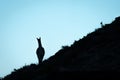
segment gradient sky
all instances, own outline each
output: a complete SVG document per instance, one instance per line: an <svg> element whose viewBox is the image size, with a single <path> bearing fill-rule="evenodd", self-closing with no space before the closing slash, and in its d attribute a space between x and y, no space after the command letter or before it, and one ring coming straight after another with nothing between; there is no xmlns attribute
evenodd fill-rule
<svg viewBox="0 0 120 80"><path fill-rule="evenodd" d="M109 23L114 20L115 17L120 16L120 0L0 0L0 77L2 77L14 70L12 69L17 69L25 65L28 65L32 63L38 64L36 53L37 43L36 37L41 37L43 46L45 49L46 53L44 59L46 59L52 55L53 55L64 45L70 45L76 40L78 40L89 33L93 31L97 28L100 27L100 23L102 20L103 24L108 23Z"/></svg>

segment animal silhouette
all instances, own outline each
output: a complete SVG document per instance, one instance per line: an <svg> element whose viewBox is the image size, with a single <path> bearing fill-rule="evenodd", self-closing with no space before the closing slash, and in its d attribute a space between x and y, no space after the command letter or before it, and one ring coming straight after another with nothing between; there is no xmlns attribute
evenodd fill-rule
<svg viewBox="0 0 120 80"><path fill-rule="evenodd" d="M101 25L102 28L104 26L103 23L103 22L100 23Z"/></svg>
<svg viewBox="0 0 120 80"><path fill-rule="evenodd" d="M37 38L38 43L38 47L36 51L37 57L38 57L39 65L42 61L45 53L44 47L43 49L41 42L41 38Z"/></svg>

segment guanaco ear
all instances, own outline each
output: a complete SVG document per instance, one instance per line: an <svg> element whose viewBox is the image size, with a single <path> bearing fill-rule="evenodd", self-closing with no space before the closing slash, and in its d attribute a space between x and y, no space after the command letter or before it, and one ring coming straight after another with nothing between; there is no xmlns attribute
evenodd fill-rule
<svg viewBox="0 0 120 80"><path fill-rule="evenodd" d="M37 40L39 39L37 38L36 38Z"/></svg>
<svg viewBox="0 0 120 80"><path fill-rule="evenodd" d="M39 38L41 42L41 37L39 37Z"/></svg>

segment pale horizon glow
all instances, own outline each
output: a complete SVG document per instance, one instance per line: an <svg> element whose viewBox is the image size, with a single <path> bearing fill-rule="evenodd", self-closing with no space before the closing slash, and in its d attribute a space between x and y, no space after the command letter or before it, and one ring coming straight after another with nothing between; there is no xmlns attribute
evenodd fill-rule
<svg viewBox="0 0 120 80"><path fill-rule="evenodd" d="M5 75L9 74L15 69L17 69L25 65L36 64L38 63L36 53L37 45L38 47L36 38L41 36L42 40L42 44L45 49L46 54L45 55L44 59L46 59L53 55L60 49L62 48L60 47L66 45L70 45L76 40L78 40L89 33L100 27L100 23L102 20L103 24L110 23L114 20L115 17L120 16L120 11L119 7L120 3L120 0L68 0L0 0L0 37L1 35L0 42L0 77L4 77Z"/></svg>

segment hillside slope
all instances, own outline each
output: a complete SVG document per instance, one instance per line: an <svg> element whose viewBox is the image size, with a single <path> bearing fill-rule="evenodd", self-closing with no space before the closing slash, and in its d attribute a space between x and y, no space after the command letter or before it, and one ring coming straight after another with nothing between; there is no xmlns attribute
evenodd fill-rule
<svg viewBox="0 0 120 80"><path fill-rule="evenodd" d="M16 70L14 70L11 74L6 76L3 80L46 80L50 79L51 80L55 79L59 80L64 79L77 79L84 78L88 79L93 78L99 79L97 78L113 78L118 77L119 79L120 65L120 17L117 17L112 23L103 25L102 28L97 29L93 32L88 34L88 35L83 38L79 40L74 42L71 46L65 46L54 55L52 56L48 59L44 61L40 65L32 64L28 66L24 66L23 68Z"/></svg>

